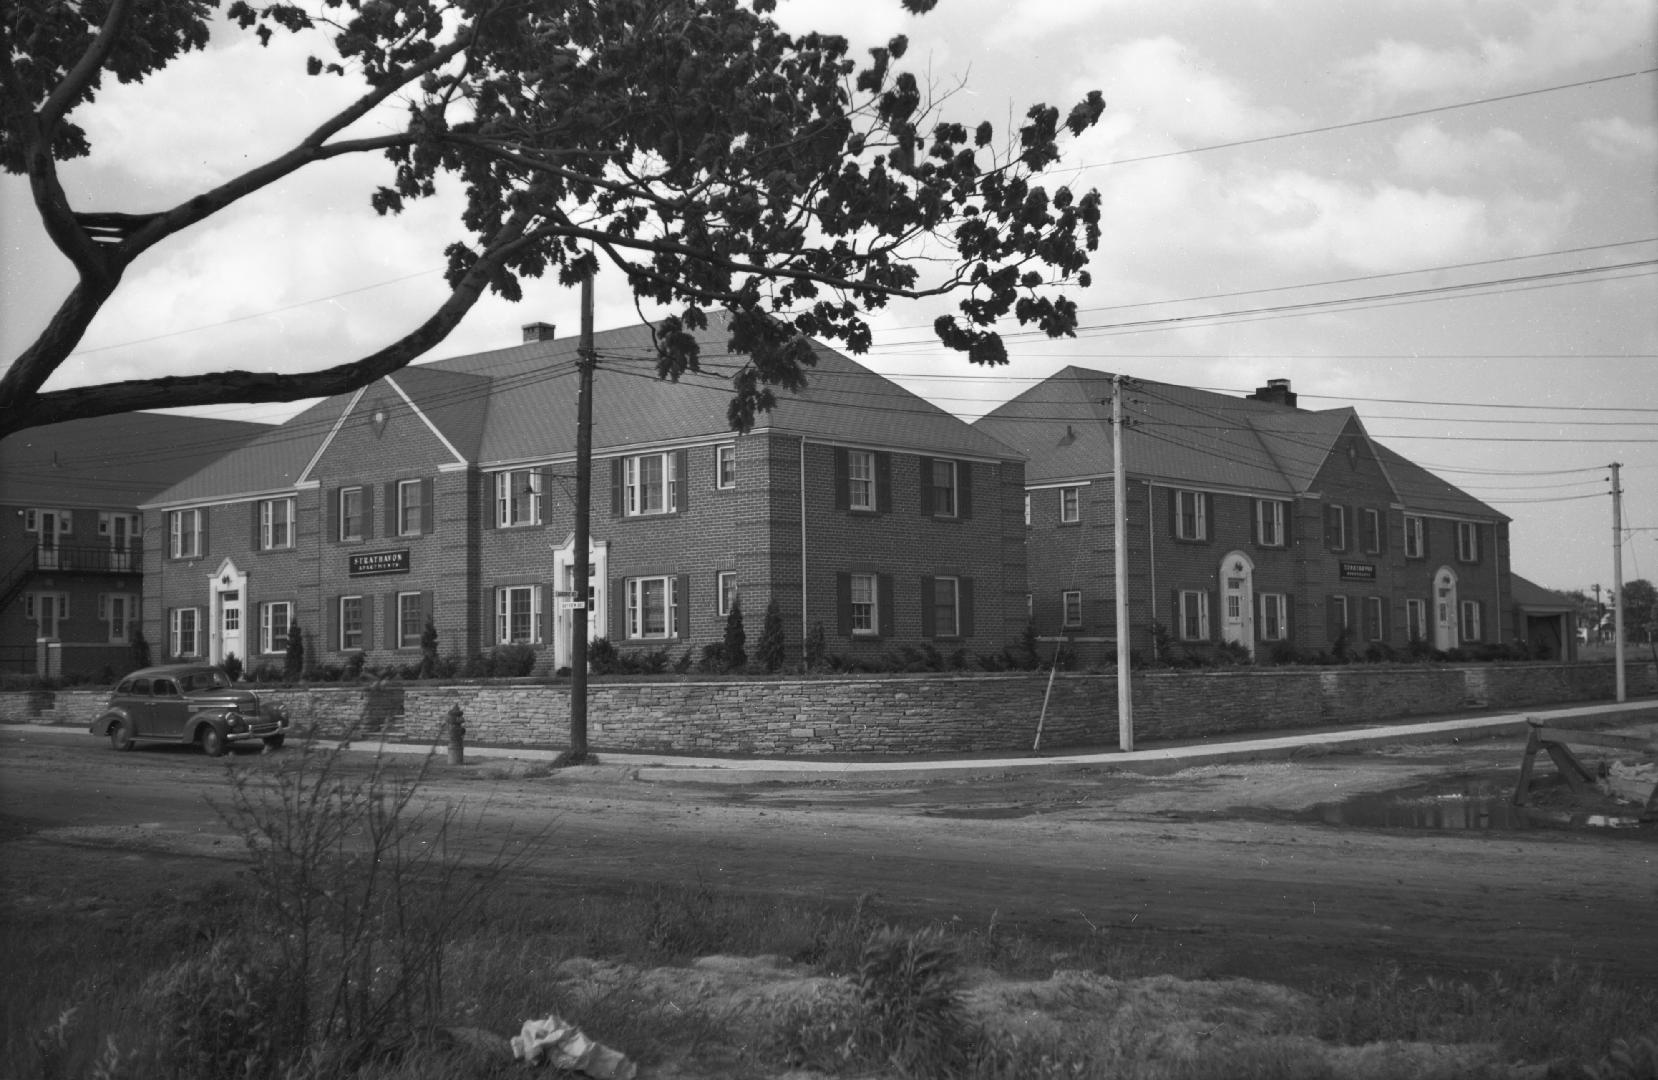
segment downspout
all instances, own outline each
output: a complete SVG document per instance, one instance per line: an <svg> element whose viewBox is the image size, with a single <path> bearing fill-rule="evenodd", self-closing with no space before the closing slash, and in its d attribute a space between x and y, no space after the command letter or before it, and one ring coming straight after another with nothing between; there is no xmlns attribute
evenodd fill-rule
<svg viewBox="0 0 1658 1080"><path fill-rule="evenodd" d="M807 573L807 507L805 495L806 491L806 437L802 435L800 439L799 476L800 529L801 552L800 559L801 581L800 585L802 608L801 618L802 634L802 671L807 663L806 646L809 637L809 615Z"/></svg>
<svg viewBox="0 0 1658 1080"><path fill-rule="evenodd" d="M1153 506L1154 489L1150 481L1145 481L1146 492L1148 535L1148 572L1150 587L1151 617L1148 629L1151 638L1152 656L1154 660L1160 660L1158 653L1158 638L1154 631L1158 617L1158 592L1156 571L1155 522L1157 515Z"/></svg>

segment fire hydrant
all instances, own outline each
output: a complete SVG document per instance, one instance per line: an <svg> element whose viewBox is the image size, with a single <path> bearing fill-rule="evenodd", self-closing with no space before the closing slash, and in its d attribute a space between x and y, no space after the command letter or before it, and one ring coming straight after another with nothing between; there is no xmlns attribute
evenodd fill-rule
<svg viewBox="0 0 1658 1080"><path fill-rule="evenodd" d="M446 723L448 731L448 764L453 765L464 765L464 740L465 730L463 709L456 703L447 714Z"/></svg>

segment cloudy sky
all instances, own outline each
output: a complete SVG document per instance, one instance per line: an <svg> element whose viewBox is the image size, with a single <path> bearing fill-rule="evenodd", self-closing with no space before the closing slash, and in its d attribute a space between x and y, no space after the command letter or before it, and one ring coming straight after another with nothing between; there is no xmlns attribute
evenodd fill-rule
<svg viewBox="0 0 1658 1080"><path fill-rule="evenodd" d="M1624 576L1658 579L1658 23L1654 0L945 0L927 17L906 16L896 0L783 0L778 17L790 28L841 32L863 47L908 34L908 65L944 94L949 118L1008 127L1034 101L1067 106L1096 87L1108 101L1103 121L1072 148L1056 180L1104 196L1105 232L1076 340L1010 339L1011 366L986 373L928 343L935 306L897 304L881 315L866 363L969 420L1067 364L1243 394L1270 378L1290 378L1304 408L1356 407L1374 436L1512 516L1514 570L1552 588L1611 583L1612 522L1607 464L1621 462L1625 498ZM226 367L297 371L354 359L414 327L442 297L441 250L455 235L456 200L441 198L388 221L368 210L368 192L386 178L383 161L330 162L145 255L51 386ZM78 118L90 131L95 156L63 170L76 208L139 211L171 205L295 141L342 101L340 83L301 75L306 47L229 35L139 87L110 87ZM67 265L40 233L21 180L0 177L0 357L11 358L40 330L73 281ZM433 357L512 345L528 320L577 327L576 296L532 282L521 305L484 300ZM597 323L613 327L637 316L601 279ZM278 420L294 409L241 407L219 415Z"/></svg>

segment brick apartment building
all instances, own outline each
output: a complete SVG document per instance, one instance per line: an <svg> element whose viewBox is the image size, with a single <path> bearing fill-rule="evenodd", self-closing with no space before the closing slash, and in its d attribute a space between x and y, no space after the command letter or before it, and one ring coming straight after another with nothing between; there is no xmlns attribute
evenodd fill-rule
<svg viewBox="0 0 1658 1080"><path fill-rule="evenodd" d="M138 504L267 429L268 425L152 413L133 413L26 429L0 440L0 671L51 675L118 673L132 667L132 632L140 617L144 547Z"/></svg>
<svg viewBox="0 0 1658 1080"><path fill-rule="evenodd" d="M1445 650L1504 641L1511 596L1507 517L1372 440L1353 409L1302 410L1287 380L1275 380L1246 398L1134 379L1124 412L1128 604L1131 648L1150 654L1157 629L1185 650L1204 651L1231 642L1264 661L1276 651L1330 652L1340 641L1357 656L1376 642L1401 650L1415 639ZM975 426L1026 455L1028 563L1032 618L1040 636L1066 635L1088 661L1112 656L1116 642L1111 375L1070 366L980 419Z"/></svg>
<svg viewBox="0 0 1658 1080"><path fill-rule="evenodd" d="M730 604L740 595L751 651L770 601L782 612L791 660L799 660L806 636L821 623L830 654L870 656L902 646L994 653L1019 635L1026 622L1022 460L1006 446L821 344L807 390L783 394L754 430L738 436L728 427L729 378L738 363L711 334L703 337L703 371L672 383L656 378L649 327L630 327L597 334L588 630L627 651L669 650L672 659L722 639ZM574 529L577 342L532 323L515 347L410 367L355 393L327 399L145 502L144 612L157 655L281 663L291 625L301 626L312 662L341 665L359 653L370 667L418 660L423 624L431 617L442 654L468 657L509 642L535 646L540 672L568 665Z"/></svg>

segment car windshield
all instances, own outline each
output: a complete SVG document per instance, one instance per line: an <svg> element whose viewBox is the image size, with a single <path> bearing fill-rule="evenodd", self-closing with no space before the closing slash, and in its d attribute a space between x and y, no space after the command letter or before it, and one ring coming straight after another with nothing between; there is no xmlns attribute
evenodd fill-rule
<svg viewBox="0 0 1658 1080"><path fill-rule="evenodd" d="M181 690L186 693L207 690L225 688L231 685L229 678L225 673L216 669L209 669L201 671L179 675L178 682Z"/></svg>

